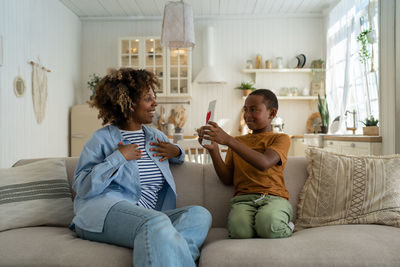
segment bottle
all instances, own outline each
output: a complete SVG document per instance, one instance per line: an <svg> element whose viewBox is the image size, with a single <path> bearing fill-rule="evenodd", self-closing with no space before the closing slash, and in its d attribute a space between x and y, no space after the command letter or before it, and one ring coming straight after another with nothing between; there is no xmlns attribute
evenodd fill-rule
<svg viewBox="0 0 400 267"><path fill-rule="evenodd" d="M262 56L259 54L257 54L256 57L256 67L257 69L261 69L263 68L262 63Z"/></svg>

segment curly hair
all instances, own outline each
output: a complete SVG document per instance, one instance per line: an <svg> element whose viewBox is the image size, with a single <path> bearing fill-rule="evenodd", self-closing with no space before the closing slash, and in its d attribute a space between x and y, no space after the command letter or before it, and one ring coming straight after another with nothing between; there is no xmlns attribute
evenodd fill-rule
<svg viewBox="0 0 400 267"><path fill-rule="evenodd" d="M157 78L153 73L146 70L137 70L130 68L121 68L117 70L112 70L109 74L102 78L96 87L96 92L92 100L89 102L90 106L95 107L99 110L98 118L103 120L103 125L110 123L115 125L118 127L123 127L132 115L137 104L143 95L147 93L151 88L155 92L159 86L159 82Z"/></svg>
<svg viewBox="0 0 400 267"><path fill-rule="evenodd" d="M278 110L278 101L276 96L271 90L267 89L258 89L250 93L250 95L258 95L263 96L265 105L266 105L267 109L269 109L276 108L274 109Z"/></svg>

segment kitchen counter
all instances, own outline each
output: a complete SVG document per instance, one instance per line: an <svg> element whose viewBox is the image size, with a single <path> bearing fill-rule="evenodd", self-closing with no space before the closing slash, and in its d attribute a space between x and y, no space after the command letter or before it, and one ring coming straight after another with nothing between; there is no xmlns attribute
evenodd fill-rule
<svg viewBox="0 0 400 267"><path fill-rule="evenodd" d="M375 136L355 135L345 135L325 134L304 134L304 138L307 139L318 139L322 142L324 140L346 141L361 142L382 142L382 136Z"/></svg>

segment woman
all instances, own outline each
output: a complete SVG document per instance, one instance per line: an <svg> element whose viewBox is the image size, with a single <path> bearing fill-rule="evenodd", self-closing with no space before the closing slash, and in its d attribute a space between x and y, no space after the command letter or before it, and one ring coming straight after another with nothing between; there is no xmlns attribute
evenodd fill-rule
<svg viewBox="0 0 400 267"><path fill-rule="evenodd" d="M199 248L206 237L211 223L210 213L202 207L198 206L185 207L176 209L176 196L175 185L168 163L182 163L184 159L184 151L181 147L170 143L165 135L156 129L144 125L152 122L157 104L154 91L159 84L154 74L147 71L123 68L111 72L101 80L96 89L96 93L91 105L99 109L99 116L107 126L96 131L83 148L75 173L73 187L76 193L74 204L75 217L72 222L77 234L80 238L134 248L133 266L195 266L194 262L199 256Z"/></svg>

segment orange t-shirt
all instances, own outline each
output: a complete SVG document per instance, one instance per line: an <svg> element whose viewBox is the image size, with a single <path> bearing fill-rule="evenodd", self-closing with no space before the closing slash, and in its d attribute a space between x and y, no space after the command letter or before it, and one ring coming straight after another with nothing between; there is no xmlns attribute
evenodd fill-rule
<svg viewBox="0 0 400 267"><path fill-rule="evenodd" d="M290 145L290 139L288 135L269 132L264 132L266 133L248 134L243 136L235 137L236 140L261 153L264 153L267 148L273 150L279 154L281 160L280 164L275 165L264 171L258 169L250 164L229 148L226 156L225 163L228 168L233 169L233 181L235 189L235 195L252 194L269 194L289 199L289 193L285 187L283 171L287 160L287 156Z"/></svg>

